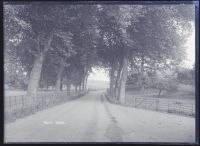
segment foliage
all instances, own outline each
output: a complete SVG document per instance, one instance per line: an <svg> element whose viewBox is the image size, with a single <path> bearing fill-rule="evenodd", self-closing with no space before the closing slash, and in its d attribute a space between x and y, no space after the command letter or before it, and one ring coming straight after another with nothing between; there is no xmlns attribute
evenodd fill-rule
<svg viewBox="0 0 200 146"><path fill-rule="evenodd" d="M35 71L40 81L40 86L49 86L55 85L58 79L62 79L61 85L69 83L75 86L80 86L86 82L88 76L94 66L106 68L109 71L111 83L110 88L113 88L113 96L117 96L122 97L126 81L133 82L141 87L153 85L160 90L170 90L175 89L176 85L172 83L174 76L173 74L173 79L157 76L157 72L169 70L172 74L174 68L180 64L185 57L184 47L186 39L190 34L191 25L194 20L194 15L192 15L193 7L184 5L163 5L159 7L152 5L63 5L39 2L33 2L21 5L4 4L4 13L5 51L5 59L11 62L20 62L19 66L25 70L30 82L32 75L33 69L38 58L44 58L41 63L40 69ZM178 80L185 78L186 82L193 82L194 78L193 71L187 71L183 72L178 72ZM15 61L11 61L10 58L14 58ZM59 70L64 73L59 74ZM15 74L10 74L10 76L15 76Z"/></svg>

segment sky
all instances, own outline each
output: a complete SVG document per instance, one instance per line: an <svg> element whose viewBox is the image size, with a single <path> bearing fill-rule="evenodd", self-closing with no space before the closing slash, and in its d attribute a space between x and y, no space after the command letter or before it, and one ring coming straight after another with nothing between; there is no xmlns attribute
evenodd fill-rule
<svg viewBox="0 0 200 146"><path fill-rule="evenodd" d="M192 35L189 37L187 43L186 42L187 50L186 48L187 57L185 61L185 63L186 67L191 68L195 61L195 29L193 29Z"/></svg>
<svg viewBox="0 0 200 146"><path fill-rule="evenodd" d="M99 69L93 68L93 72L89 75L88 79L91 80L105 81L109 81L108 72L106 73L104 69Z"/></svg>

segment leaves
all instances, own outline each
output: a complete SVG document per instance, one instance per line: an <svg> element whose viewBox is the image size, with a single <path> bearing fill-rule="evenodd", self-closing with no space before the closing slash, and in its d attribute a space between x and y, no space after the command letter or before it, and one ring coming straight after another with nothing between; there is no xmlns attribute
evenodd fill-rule
<svg viewBox="0 0 200 146"><path fill-rule="evenodd" d="M15 53L25 68L30 71L35 56L44 52L46 46L48 46L45 53L47 60L45 63L46 68L43 73L48 72L52 68L56 70L55 66L59 64L61 58L65 63L65 70L69 70L75 72L73 77L76 83L77 75L87 74L93 66L99 66L108 68L115 60L119 66L119 63L127 51L130 64L134 65L134 70L141 70L141 60L143 60L142 71L147 72L169 68L173 65L180 63L184 58L185 53L183 50L185 41L190 34L194 17L193 12L195 8L191 5L158 5L126 5L60 5L41 2L37 2L21 5L8 4L4 5L4 30L6 49L6 53L10 52L8 56ZM56 75L53 73L48 75L53 77ZM9 43L15 46L9 48ZM52 34L52 39L49 39Z"/></svg>

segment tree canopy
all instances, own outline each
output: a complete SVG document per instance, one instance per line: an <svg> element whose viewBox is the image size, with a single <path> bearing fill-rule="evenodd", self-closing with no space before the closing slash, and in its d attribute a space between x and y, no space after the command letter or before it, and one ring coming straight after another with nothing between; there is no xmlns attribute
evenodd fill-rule
<svg viewBox="0 0 200 146"><path fill-rule="evenodd" d="M10 56L15 56L23 69L25 69L29 78L28 87L29 94L35 93L41 84L56 86L58 90L62 89L62 84L73 85L84 89L89 74L94 66L98 66L106 68L109 72L110 76L110 94L123 102L124 98L125 86L128 76L139 72L142 76L146 73L150 73L177 65L184 59L185 55L184 47L186 39L190 34L192 28L192 24L194 20L193 6L187 5L164 5L160 6L154 5L105 5L97 4L91 5L75 4L77 5L54 4L42 2L34 2L20 5L10 4L4 4L4 25L5 49L6 59L11 61Z"/></svg>

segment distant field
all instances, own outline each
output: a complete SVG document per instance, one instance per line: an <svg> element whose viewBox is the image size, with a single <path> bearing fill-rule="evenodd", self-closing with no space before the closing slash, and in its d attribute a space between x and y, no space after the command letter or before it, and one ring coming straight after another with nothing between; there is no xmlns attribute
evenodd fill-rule
<svg viewBox="0 0 200 146"><path fill-rule="evenodd" d="M91 89L95 89L98 90L103 89L107 89L109 86L109 82L107 81L102 81L92 80L88 80L87 87Z"/></svg>
<svg viewBox="0 0 200 146"><path fill-rule="evenodd" d="M194 103L195 99L195 88L193 86L187 85L179 85L178 90L175 92L163 91L160 97L158 97L158 93L159 91L155 89L147 89L143 91L139 90L130 89L130 86L129 88L126 92L126 97L131 98L131 97L146 98L159 98L163 100L174 100L184 102L190 103Z"/></svg>
<svg viewBox="0 0 200 146"><path fill-rule="evenodd" d="M26 95L26 91L10 90L6 90L4 91L4 95L5 97L9 96L13 96Z"/></svg>

